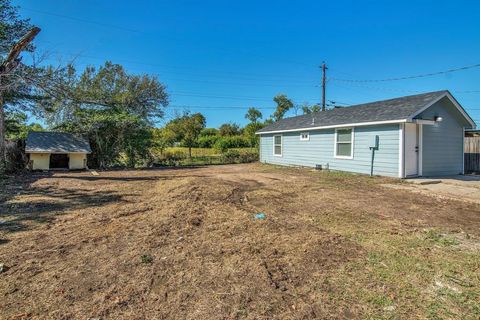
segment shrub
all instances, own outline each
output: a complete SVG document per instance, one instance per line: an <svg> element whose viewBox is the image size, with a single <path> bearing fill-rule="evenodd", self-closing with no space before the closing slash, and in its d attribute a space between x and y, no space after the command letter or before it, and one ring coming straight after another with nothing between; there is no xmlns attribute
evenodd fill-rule
<svg viewBox="0 0 480 320"><path fill-rule="evenodd" d="M241 163L247 163L254 162L259 160L259 156L258 152L244 152L240 154L239 161Z"/></svg>
<svg viewBox="0 0 480 320"><path fill-rule="evenodd" d="M225 163L234 163L238 161L239 161L240 156L240 152L236 150L227 150L223 155L224 164Z"/></svg>
<svg viewBox="0 0 480 320"><path fill-rule="evenodd" d="M203 129L202 129L199 136L201 137L212 136L216 136L218 134L218 130L214 128L205 128Z"/></svg>
<svg viewBox="0 0 480 320"><path fill-rule="evenodd" d="M249 141L245 137L239 136L232 136L228 137L223 137L218 139L214 145L214 148L222 152L222 153L227 151L228 149L235 148L241 148L250 147L250 145Z"/></svg>
<svg viewBox="0 0 480 320"><path fill-rule="evenodd" d="M197 143L199 148L212 148L217 141L218 141L220 137L216 136L204 136L199 138Z"/></svg>

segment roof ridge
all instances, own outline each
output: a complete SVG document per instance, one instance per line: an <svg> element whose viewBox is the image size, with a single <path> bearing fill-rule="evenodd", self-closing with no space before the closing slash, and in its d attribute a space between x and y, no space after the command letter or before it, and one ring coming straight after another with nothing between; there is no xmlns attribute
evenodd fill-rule
<svg viewBox="0 0 480 320"><path fill-rule="evenodd" d="M422 93L404 96L393 98L381 100L374 101L347 106L347 108L360 106L368 104L372 104L377 103L391 101L401 99L416 97L424 95L426 95L438 93L449 93L449 91L445 89L446 90L441 90L429 92Z"/></svg>

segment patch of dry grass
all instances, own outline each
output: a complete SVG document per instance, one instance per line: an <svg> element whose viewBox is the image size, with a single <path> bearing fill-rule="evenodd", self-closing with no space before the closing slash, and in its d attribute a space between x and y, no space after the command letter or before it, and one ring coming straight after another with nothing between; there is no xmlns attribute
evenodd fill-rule
<svg viewBox="0 0 480 320"><path fill-rule="evenodd" d="M385 188L381 184L402 183L392 179L255 164L191 169L104 172L96 178L86 173L66 173L45 177L20 177L7 183L0 206L0 219L9 222L0 225L0 260L10 268L0 276L0 306L3 317L48 318L54 319L99 317L103 319L162 318L217 319L232 318L251 319L360 318L383 319L423 318L436 319L478 319L480 315L480 205L420 196L407 191ZM266 220L254 220L254 213L266 213Z"/></svg>

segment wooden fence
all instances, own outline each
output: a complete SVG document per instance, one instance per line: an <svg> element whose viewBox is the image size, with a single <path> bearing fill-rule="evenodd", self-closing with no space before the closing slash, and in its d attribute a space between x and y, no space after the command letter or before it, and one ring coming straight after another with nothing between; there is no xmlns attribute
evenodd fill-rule
<svg viewBox="0 0 480 320"><path fill-rule="evenodd" d="M465 137L464 148L465 173L475 173L480 174L480 136L476 136L474 137Z"/></svg>

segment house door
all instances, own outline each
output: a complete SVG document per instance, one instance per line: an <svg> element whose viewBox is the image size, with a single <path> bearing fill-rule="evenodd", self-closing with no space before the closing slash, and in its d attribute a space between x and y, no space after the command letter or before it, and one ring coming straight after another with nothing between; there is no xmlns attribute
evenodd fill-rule
<svg viewBox="0 0 480 320"><path fill-rule="evenodd" d="M419 160L419 138L418 125L410 123L406 123L405 126L405 177L418 176Z"/></svg>

